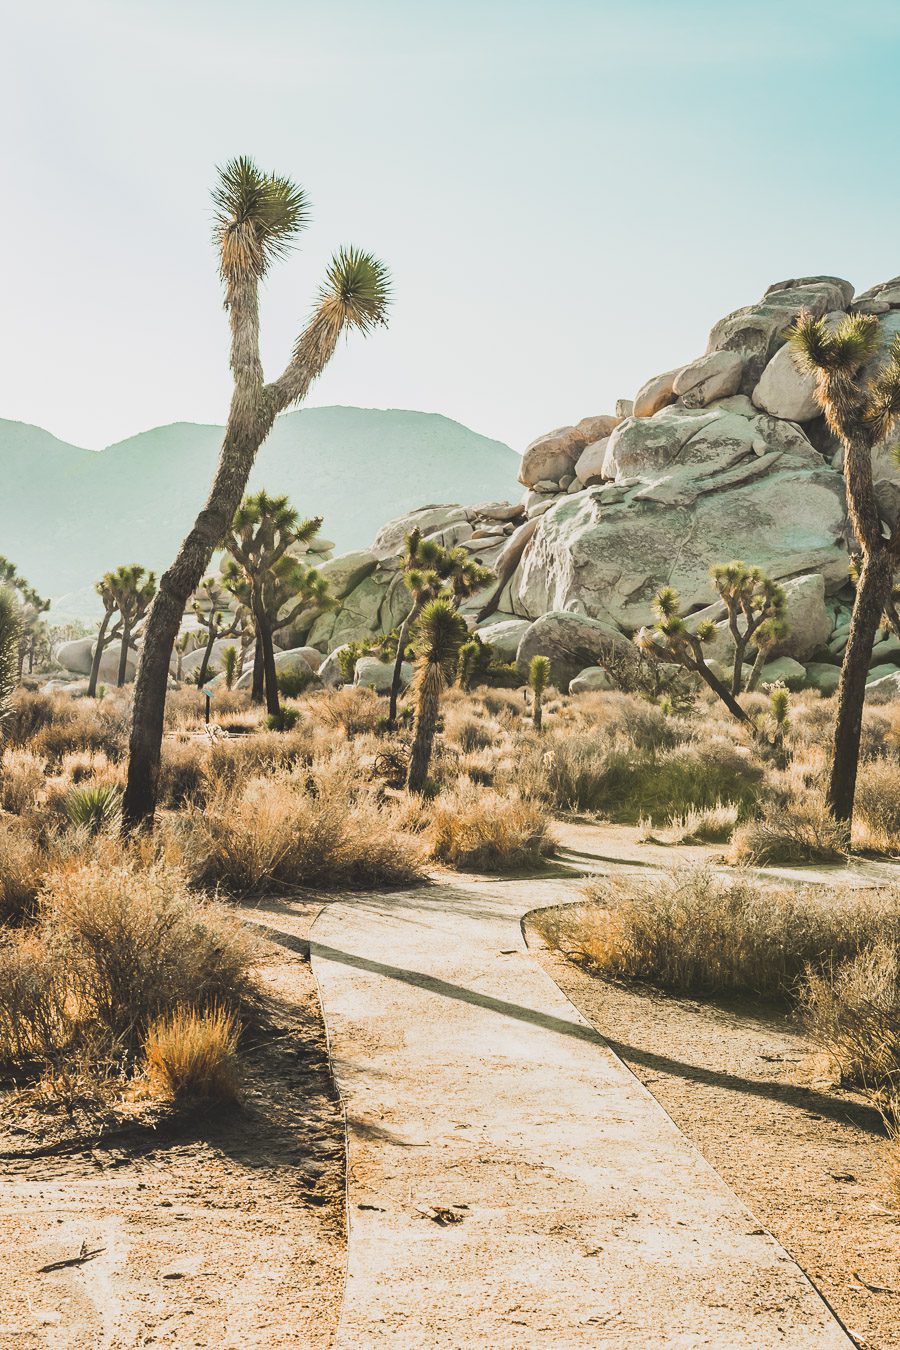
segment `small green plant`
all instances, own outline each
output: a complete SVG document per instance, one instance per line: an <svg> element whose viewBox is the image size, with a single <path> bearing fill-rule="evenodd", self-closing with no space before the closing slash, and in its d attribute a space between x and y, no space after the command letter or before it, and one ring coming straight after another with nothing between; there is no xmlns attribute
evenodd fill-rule
<svg viewBox="0 0 900 1350"><path fill-rule="evenodd" d="M532 693L532 717L534 729L538 732L542 731L543 696L548 684L551 673L551 664L549 659L542 655L536 655L531 658L529 666L529 683Z"/></svg>
<svg viewBox="0 0 900 1350"><path fill-rule="evenodd" d="M337 661L342 681L345 685L354 683L356 663L365 652L365 646L359 642L352 642L347 644L337 652Z"/></svg>
<svg viewBox="0 0 900 1350"><path fill-rule="evenodd" d="M118 788L110 784L90 784L71 789L65 800L66 816L73 827L87 830L91 835L111 830L117 826L121 818L121 794Z"/></svg>
<svg viewBox="0 0 900 1350"><path fill-rule="evenodd" d="M222 650L222 668L226 687L229 691L233 688L238 664L238 653L237 649L234 645L230 645Z"/></svg>
<svg viewBox="0 0 900 1350"><path fill-rule="evenodd" d="M266 725L269 730L277 732L286 732L291 730L296 726L300 716L299 710L283 706L276 713L272 713L267 716Z"/></svg>
<svg viewBox="0 0 900 1350"><path fill-rule="evenodd" d="M451 681L458 662L459 650L467 635L467 626L449 599L439 598L428 601L422 609L414 631L417 654L413 686L416 708L407 785L410 791L422 792L428 775L433 743L437 728L441 695Z"/></svg>
<svg viewBox="0 0 900 1350"><path fill-rule="evenodd" d="M470 640L461 645L459 652L457 672L457 683L459 688L466 692L470 691L478 660L480 654L478 641Z"/></svg>
<svg viewBox="0 0 900 1350"><path fill-rule="evenodd" d="M296 698L305 692L316 678L311 670L299 668L277 671L277 687L280 694L286 698Z"/></svg>

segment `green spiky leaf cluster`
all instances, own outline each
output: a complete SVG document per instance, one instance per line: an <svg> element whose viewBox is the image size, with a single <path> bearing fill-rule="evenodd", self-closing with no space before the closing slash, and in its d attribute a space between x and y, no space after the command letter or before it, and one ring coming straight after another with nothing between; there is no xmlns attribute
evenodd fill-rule
<svg viewBox="0 0 900 1350"><path fill-rule="evenodd" d="M214 236L220 253L220 270L225 279L232 282L262 278L273 261L286 255L308 222L309 209L305 191L285 177L263 173L248 156L240 156L219 168L217 184L212 193L215 219Z"/></svg>
<svg viewBox="0 0 900 1350"><path fill-rule="evenodd" d="M536 655L531 658L529 665L529 684L533 692L539 696L544 692L550 682L551 674L551 662L545 655Z"/></svg>

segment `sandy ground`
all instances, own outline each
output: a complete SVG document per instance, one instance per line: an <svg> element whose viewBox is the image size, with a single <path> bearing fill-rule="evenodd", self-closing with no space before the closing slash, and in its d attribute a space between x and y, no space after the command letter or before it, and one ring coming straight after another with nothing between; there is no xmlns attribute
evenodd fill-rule
<svg viewBox="0 0 900 1350"><path fill-rule="evenodd" d="M344 1273L344 1140L342 1115L333 1089L314 981L301 950L276 947L263 971L273 1022L271 1033L250 1050L244 1108L221 1120L110 1138L75 1152L41 1154L47 1131L39 1118L0 1121L0 1226L3 1238L3 1279L0 1288L0 1346L26 1350L131 1350L135 1347L203 1347L209 1350L244 1350L248 1347L325 1349L333 1339ZM316 909L295 905L291 923L298 933L308 928ZM91 1259L66 1265L85 1251Z"/></svg>
<svg viewBox="0 0 900 1350"><path fill-rule="evenodd" d="M795 1019L744 999L712 1004L663 995L648 988L618 985L590 974L546 948L530 923L527 930L530 948L546 970L634 1072L718 1172L809 1275L865 1350L892 1350L900 1345L900 1213L893 1205L884 1132L878 1114L860 1097L835 1087L826 1062L809 1043ZM613 860L679 863L686 850L642 848L629 831L562 826L566 842L585 856L602 852ZM864 865L860 880L896 880L896 869Z"/></svg>

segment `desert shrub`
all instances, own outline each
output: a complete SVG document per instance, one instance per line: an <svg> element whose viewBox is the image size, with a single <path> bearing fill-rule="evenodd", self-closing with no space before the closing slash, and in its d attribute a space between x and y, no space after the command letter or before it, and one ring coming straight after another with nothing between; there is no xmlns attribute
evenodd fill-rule
<svg viewBox="0 0 900 1350"><path fill-rule="evenodd" d="M67 1006L68 994L65 965L58 944L28 932L0 934L0 1063L7 1066L51 1062L69 1045L73 1030Z"/></svg>
<svg viewBox="0 0 900 1350"><path fill-rule="evenodd" d="M39 933L62 952L73 1013L107 1054L134 1056L140 1049L153 1021L180 1008L208 1009L217 1007L233 1010L253 998L251 973L256 951L245 930L223 909L188 891L183 874L156 862L143 870L127 860L115 867L96 860L56 871L49 878L41 895Z"/></svg>
<svg viewBox="0 0 900 1350"><path fill-rule="evenodd" d="M46 866L40 847L18 821L0 819L0 924L18 924L34 912L37 896Z"/></svg>
<svg viewBox="0 0 900 1350"><path fill-rule="evenodd" d="M293 730L300 719L299 709L281 706L276 713L269 714L266 720L266 726L269 731L281 733Z"/></svg>
<svg viewBox="0 0 900 1350"><path fill-rule="evenodd" d="M487 689L483 688L478 691L476 704L480 704L490 716L499 717L504 714L511 716L517 723L526 707L521 692L503 688Z"/></svg>
<svg viewBox="0 0 900 1350"><path fill-rule="evenodd" d="M863 763L860 767L857 783L855 803L855 819L864 828L861 832L866 843L875 848L900 850L900 761L893 759L880 759Z"/></svg>
<svg viewBox="0 0 900 1350"><path fill-rule="evenodd" d="M895 1099L900 1097L900 952L896 930L892 939L881 937L848 962L809 973L802 987L801 1001L806 1027L812 1038L827 1050L838 1067L843 1081Z"/></svg>
<svg viewBox="0 0 900 1350"><path fill-rule="evenodd" d="M198 797L206 784L211 754L210 742L193 739L166 738L162 745L158 791L160 805L171 808L180 808L188 801Z"/></svg>
<svg viewBox="0 0 900 1350"><path fill-rule="evenodd" d="M6 749L0 764L0 809L21 816L34 808L44 790L47 762L27 749Z"/></svg>
<svg viewBox="0 0 900 1350"><path fill-rule="evenodd" d="M807 797L794 802L783 803L767 812L760 818L741 825L734 833L729 858L732 863L762 865L785 865L844 861L849 843L845 826L833 820L819 797Z"/></svg>
<svg viewBox="0 0 900 1350"><path fill-rule="evenodd" d="M694 808L682 814L671 817L666 826L664 842L674 844L707 844L728 842L736 826L741 811L736 803L717 802L710 808Z"/></svg>
<svg viewBox="0 0 900 1350"><path fill-rule="evenodd" d="M29 748L36 755L58 765L69 752L102 752L112 761L119 761L126 751L128 732L128 701L122 697L110 697L100 701L78 699L63 693L50 695L20 692L11 721L10 743Z"/></svg>
<svg viewBox="0 0 900 1350"><path fill-rule="evenodd" d="M83 829L92 835L116 829L121 821L122 796L117 787L107 784L88 784L72 788L65 798L65 809L69 823L76 828Z"/></svg>
<svg viewBox="0 0 900 1350"><path fill-rule="evenodd" d="M768 885L749 876L721 877L705 867L649 878L613 877L594 880L585 888L586 906L549 912L542 926L554 944L609 976L645 980L669 991L698 994L751 993L778 1000L791 996L808 969L823 970L854 958L886 931L900 934L900 905L897 895L850 895L838 898L820 890Z"/></svg>
<svg viewBox="0 0 900 1350"><path fill-rule="evenodd" d="M239 1098L239 1077L237 1053L239 1027L233 1011L215 1007L203 1012L192 1009L179 1009L150 1023L145 1042L145 1076L151 1092L179 1103L229 1104Z"/></svg>
<svg viewBox="0 0 900 1350"><path fill-rule="evenodd" d="M450 706L444 712L444 734L447 740L457 745L461 751L465 754L492 746L497 740L499 728L496 724L473 715L458 706Z"/></svg>
<svg viewBox="0 0 900 1350"><path fill-rule="evenodd" d="M554 737L546 749L533 745L524 750L514 773L515 779L559 809L590 811L615 821L634 823L642 819L665 820L678 810L711 808L723 800L736 804L743 815L756 799L762 784L763 768L722 738L711 738L701 742L682 744L657 752L638 752L620 736L612 739L572 732Z"/></svg>
<svg viewBox="0 0 900 1350"><path fill-rule="evenodd" d="M286 698L295 698L301 695L311 686L317 683L317 677L313 671L298 668L291 670L281 670L277 672L276 682L279 693Z"/></svg>
<svg viewBox="0 0 900 1350"><path fill-rule="evenodd" d="M382 702L373 690L356 686L346 686L328 691L318 698L315 705L316 713L321 723L332 728L342 730L348 739L359 734L374 731L378 720L383 713Z"/></svg>
<svg viewBox="0 0 900 1350"><path fill-rule="evenodd" d="M501 793L480 788L470 781L462 780L456 788L437 797L430 809L429 841L434 858L462 870L511 871L537 865L554 850L554 845L547 812L543 805L513 793Z"/></svg>
<svg viewBox="0 0 900 1350"><path fill-rule="evenodd" d="M360 888L409 884L421 879L424 863L422 844L397 829L388 808L379 804L371 793L354 787L353 777L344 763L335 768L322 760L307 770L281 771L268 777L251 778L232 789L220 785L203 808L189 807L178 830L184 857L196 883L215 885L237 895L258 894L271 886Z"/></svg>

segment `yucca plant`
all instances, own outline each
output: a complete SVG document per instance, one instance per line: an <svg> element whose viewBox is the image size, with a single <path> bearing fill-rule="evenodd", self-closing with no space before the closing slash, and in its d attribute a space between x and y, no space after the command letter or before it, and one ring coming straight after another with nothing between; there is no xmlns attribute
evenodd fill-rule
<svg viewBox="0 0 900 1350"><path fill-rule="evenodd" d="M232 689L234 684L237 671L238 659L238 653L237 648L233 645L229 645L222 650L222 667L225 685L228 690Z"/></svg>
<svg viewBox="0 0 900 1350"><path fill-rule="evenodd" d="M12 698L18 683L18 650L20 627L18 610L19 606L10 590L4 586L0 586L0 754L2 754L2 747L6 725L12 710Z"/></svg>
<svg viewBox="0 0 900 1350"><path fill-rule="evenodd" d="M472 681L480 655L480 646L477 641L471 640L463 643L459 650L457 670L457 684L462 691L467 692L471 690Z"/></svg>
<svg viewBox="0 0 900 1350"><path fill-rule="evenodd" d="M412 748L406 785L410 791L421 792L425 788L438 721L441 694L452 682L461 646L467 635L466 623L448 599L438 598L428 602L421 611L415 630L416 659L413 686L415 705Z"/></svg>
<svg viewBox="0 0 900 1350"><path fill-rule="evenodd" d="M551 673L551 662L545 655L536 655L531 658L529 666L529 684L532 694L532 718L534 729L538 732L542 731L543 696L549 682Z"/></svg>
<svg viewBox="0 0 900 1350"><path fill-rule="evenodd" d="M873 489L872 450L887 441L900 415L900 334L894 336L884 362L872 376L865 369L881 348L881 329L875 315L849 315L833 330L824 319L804 311L789 331L788 338L797 367L816 376L816 396L830 428L843 444L844 474L850 519L861 554L849 635L836 696L837 706L827 798L828 807L836 821L852 823L866 681L876 633L885 614L900 637L900 625L892 598L894 571L900 561L900 524L895 524L886 538Z"/></svg>
<svg viewBox="0 0 900 1350"><path fill-rule="evenodd" d="M208 577L203 580L195 593L191 606L199 626L207 631L203 654L196 676L197 686L201 688L205 685L209 672L214 645L219 640L240 635L242 627L241 615L230 612L225 591L218 578Z"/></svg>
<svg viewBox="0 0 900 1350"><path fill-rule="evenodd" d="M121 818L122 800L120 790L111 784L91 784L71 789L65 800L66 816L73 827L83 829L93 835L112 830L118 826Z"/></svg>
<svg viewBox="0 0 900 1350"><path fill-rule="evenodd" d="M108 583L112 598L120 616L116 627L120 640L120 654L117 679L118 688L125 684L128 653L132 646L136 629L145 617L156 592L156 580L154 572L148 572L138 564L121 566L104 577L103 582Z"/></svg>
<svg viewBox="0 0 900 1350"><path fill-rule="evenodd" d="M304 191L284 177L261 172L250 158L240 157L221 168L214 195L215 237L231 332L231 366L234 388L216 475L208 497L171 566L163 576L148 620L135 692L124 815L129 827L150 823L156 806L166 690L172 649L188 599L200 583L241 502L256 455L279 413L302 402L316 378L324 371L342 336L353 330L366 334L386 321L390 289L388 270L370 254L351 247L340 249L329 266L309 320L298 337L283 373L269 384L264 381L259 342L259 287L272 264L288 252L307 222L308 206Z"/></svg>

